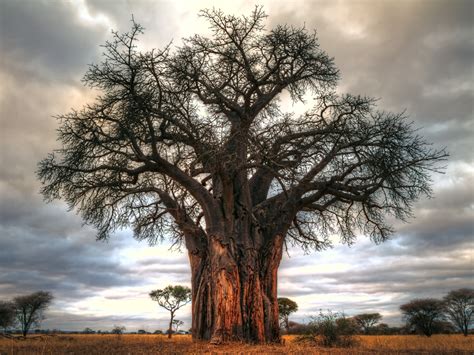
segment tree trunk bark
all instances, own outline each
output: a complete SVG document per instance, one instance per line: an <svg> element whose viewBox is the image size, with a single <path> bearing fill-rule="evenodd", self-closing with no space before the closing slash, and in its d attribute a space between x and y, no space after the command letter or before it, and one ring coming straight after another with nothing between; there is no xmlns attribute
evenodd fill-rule
<svg viewBox="0 0 474 355"><path fill-rule="evenodd" d="M169 327L168 332L168 338L170 339L172 336L172 325L174 317L174 312L171 312L170 317Z"/></svg>
<svg viewBox="0 0 474 355"><path fill-rule="evenodd" d="M282 254L283 237L279 236L275 237L272 242L258 250L246 248L241 245L222 242L222 238L211 235L206 251L199 253L189 253L192 275L192 323L193 339L210 340L214 345L231 340L245 341L255 343L280 342L280 338L277 297L277 273Z"/></svg>

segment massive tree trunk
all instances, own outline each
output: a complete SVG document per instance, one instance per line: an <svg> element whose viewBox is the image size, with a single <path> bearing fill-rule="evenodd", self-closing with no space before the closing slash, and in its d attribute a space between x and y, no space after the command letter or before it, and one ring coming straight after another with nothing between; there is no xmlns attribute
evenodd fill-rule
<svg viewBox="0 0 474 355"><path fill-rule="evenodd" d="M219 169L220 173L213 175L213 194L216 202L215 211L206 221L207 229L203 244L194 252L189 253L192 272L192 286L193 338L198 339L205 339L217 344L229 340L241 340L258 343L280 341L277 295L277 273L282 255L283 233L278 233L268 226L268 221L258 221L253 212L253 203L246 170L237 168L245 164L247 153L245 131L248 127L234 130L226 149L226 156L221 160L226 163Z"/></svg>
<svg viewBox="0 0 474 355"><path fill-rule="evenodd" d="M209 340L213 343L219 343L229 340L240 340L259 343L280 341L277 296L277 273L282 254L283 237L277 235L270 244L257 250L246 250L240 245L230 243L226 244L217 236L210 237L206 252L201 254L189 253L192 273L192 288L193 292L192 307L192 320L193 338Z"/></svg>

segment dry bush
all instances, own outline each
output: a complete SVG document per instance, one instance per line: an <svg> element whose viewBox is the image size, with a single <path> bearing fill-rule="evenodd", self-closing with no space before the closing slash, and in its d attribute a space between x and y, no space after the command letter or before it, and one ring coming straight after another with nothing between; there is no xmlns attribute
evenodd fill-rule
<svg viewBox="0 0 474 355"><path fill-rule="evenodd" d="M308 326L309 333L296 338L296 342L309 343L314 343L324 347L341 347L346 348L355 346L357 343L357 338L354 336L358 327L351 318L347 318L344 314L334 313L330 311L324 312L321 311L318 317L313 317Z"/></svg>

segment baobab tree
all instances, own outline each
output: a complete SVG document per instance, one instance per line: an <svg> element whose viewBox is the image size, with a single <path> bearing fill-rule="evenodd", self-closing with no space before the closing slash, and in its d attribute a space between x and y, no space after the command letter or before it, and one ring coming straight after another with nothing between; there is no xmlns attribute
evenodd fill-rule
<svg viewBox="0 0 474 355"><path fill-rule="evenodd" d="M96 227L99 239L106 239L118 228L132 227L136 238L153 242L167 237L186 246L191 266L193 337L218 343L228 338L258 342L279 341L279 324L277 294L277 272L285 244L294 244L309 250L321 250L330 245L329 235L338 233L344 243L352 243L357 234L365 234L378 243L387 239L393 230L384 217L391 215L403 220L410 216L412 203L422 195L430 195L429 175L446 156L445 151L432 149L416 132L403 114L378 111L372 98L334 93L339 74L332 59L320 48L316 36L303 28L281 25L269 30L264 29L265 14L259 6L248 16L239 17L227 15L218 10L201 11L213 31L210 37L195 35L178 47L140 52L135 44L143 28L134 22L129 33L114 33L114 39L105 43L104 62L91 65L83 79L86 84L102 92L95 102L60 117L59 140L62 146L40 162L38 174L44 185L42 191L47 200L62 199L81 213L84 221ZM300 115L285 112L279 99L286 94L294 101L303 101L304 95L313 95L316 104Z"/></svg>

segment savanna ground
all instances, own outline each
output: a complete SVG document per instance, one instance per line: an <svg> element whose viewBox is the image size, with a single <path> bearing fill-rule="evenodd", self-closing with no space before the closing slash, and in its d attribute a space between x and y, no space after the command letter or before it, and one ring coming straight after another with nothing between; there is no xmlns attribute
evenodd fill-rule
<svg viewBox="0 0 474 355"><path fill-rule="evenodd" d="M284 345L251 345L239 343L231 343L223 345L215 346L205 342L193 342L190 335L178 335L169 340L166 336L160 335L125 335L44 335L40 336L32 335L25 339L12 339L0 338L0 355L33 354L66 354L70 355L101 354L258 354L474 354L474 338L460 335L435 335L430 338L419 336L406 335L402 336L357 336L358 344L350 348L323 348L311 344L295 342L295 336L284 336Z"/></svg>

